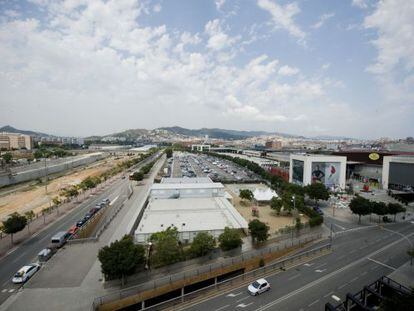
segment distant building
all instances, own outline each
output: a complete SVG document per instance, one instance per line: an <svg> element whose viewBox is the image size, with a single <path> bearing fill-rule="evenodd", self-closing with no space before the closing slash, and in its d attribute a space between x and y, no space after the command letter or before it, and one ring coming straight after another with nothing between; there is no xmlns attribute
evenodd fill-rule
<svg viewBox="0 0 414 311"><path fill-rule="evenodd" d="M282 142L280 141L275 140L271 141L267 141L265 144L265 148L268 149L274 150L278 150L282 149Z"/></svg>
<svg viewBox="0 0 414 311"><path fill-rule="evenodd" d="M191 150L194 151L198 151L200 152L207 151L209 152L211 148L211 145L201 144L194 144L192 145L191 146Z"/></svg>
<svg viewBox="0 0 414 311"><path fill-rule="evenodd" d="M22 134L16 133L11 133L3 132L1 133L0 134L0 149L10 150L17 149L24 149L31 150L33 147L33 138L29 135Z"/></svg>

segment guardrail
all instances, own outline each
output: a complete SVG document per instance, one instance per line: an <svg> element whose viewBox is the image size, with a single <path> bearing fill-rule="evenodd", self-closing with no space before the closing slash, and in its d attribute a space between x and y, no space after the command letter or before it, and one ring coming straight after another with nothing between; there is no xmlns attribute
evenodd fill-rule
<svg viewBox="0 0 414 311"><path fill-rule="evenodd" d="M273 263L245 273L241 275L231 278L189 293L152 306L147 307L143 306L142 310L148 310L152 311L159 310L176 306L185 302L190 302L200 296L200 294L211 294L215 292L219 292L233 285L238 285L257 279L277 270L284 271L291 265L299 263L304 259L316 254L320 254L323 252L331 249L331 244L329 243L316 248L283 259Z"/></svg>
<svg viewBox="0 0 414 311"><path fill-rule="evenodd" d="M164 285L172 284L174 282L185 281L193 277L212 272L212 271L226 268L257 258L265 256L268 254L279 252L288 248L302 245L321 238L322 234L318 233L304 238L298 238L288 241L286 241L280 245L274 246L268 246L262 249L254 249L235 257L225 258L219 262L214 263L183 272L176 273L169 276L145 283L127 288L101 297L95 298L93 305L96 310L101 305L135 295L148 290L152 290Z"/></svg>

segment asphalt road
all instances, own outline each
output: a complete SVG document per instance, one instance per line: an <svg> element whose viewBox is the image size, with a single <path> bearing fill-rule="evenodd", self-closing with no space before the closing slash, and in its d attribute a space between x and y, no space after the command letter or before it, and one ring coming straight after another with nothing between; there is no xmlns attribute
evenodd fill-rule
<svg viewBox="0 0 414 311"><path fill-rule="evenodd" d="M94 206L105 198L108 198L112 201L123 192L127 189L129 182L127 179L118 179L109 188L79 204L79 206L63 217L52 224L44 230L21 244L11 253L0 260L0 304L6 300L8 296L18 289L20 286L12 283L11 279L17 270L26 264L37 261L37 256L38 252L49 245L52 236L59 231L66 231Z"/></svg>
<svg viewBox="0 0 414 311"><path fill-rule="evenodd" d="M414 224L409 223L385 225L386 230L376 227L369 227L361 229L351 229L337 235L333 242L333 252L327 255L282 272L265 277L273 287L270 291L255 297L248 295L246 286L234 289L192 306L185 308L185 310L201 310L216 311L239 310L272 310L285 311L298 310L302 311L309 310L324 310L325 302L337 303L337 299L344 299L348 292L356 293L366 285L374 281L383 275L387 275L410 259L406 253L409 246L408 241L400 235L387 230L393 230L409 236L411 241L414 242Z"/></svg>

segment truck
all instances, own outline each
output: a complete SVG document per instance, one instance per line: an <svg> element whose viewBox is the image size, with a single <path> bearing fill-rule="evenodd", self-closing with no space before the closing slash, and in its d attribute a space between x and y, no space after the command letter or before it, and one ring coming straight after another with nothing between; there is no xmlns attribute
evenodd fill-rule
<svg viewBox="0 0 414 311"><path fill-rule="evenodd" d="M68 233L65 231L61 231L57 233L51 238L51 248L59 248L63 246L65 244L68 237Z"/></svg>

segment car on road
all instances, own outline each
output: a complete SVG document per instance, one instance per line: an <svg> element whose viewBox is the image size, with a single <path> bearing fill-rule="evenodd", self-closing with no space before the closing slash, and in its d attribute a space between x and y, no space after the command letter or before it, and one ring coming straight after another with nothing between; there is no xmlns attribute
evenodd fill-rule
<svg viewBox="0 0 414 311"><path fill-rule="evenodd" d="M40 269L40 265L33 263L28 265L27 265L18 270L12 279L12 282L18 284L20 283L24 283L31 277Z"/></svg>
<svg viewBox="0 0 414 311"><path fill-rule="evenodd" d="M50 244L52 248L59 248L63 246L66 242L67 239L69 235L66 231L62 231L57 233L51 238L51 244Z"/></svg>
<svg viewBox="0 0 414 311"><path fill-rule="evenodd" d="M74 226L71 226L67 233L71 235L73 235L78 231L79 227L76 225L72 225Z"/></svg>
<svg viewBox="0 0 414 311"><path fill-rule="evenodd" d="M255 296L267 291L270 290L271 287L269 282L263 278L261 278L252 283L248 286L248 291L251 295Z"/></svg>
<svg viewBox="0 0 414 311"><path fill-rule="evenodd" d="M48 248L44 248L46 249L42 249L38 254L38 259L39 263L43 263L49 260L53 254L53 253L52 249Z"/></svg>
<svg viewBox="0 0 414 311"><path fill-rule="evenodd" d="M313 207L313 210L320 215L324 215L323 211L318 207L314 206L316 207Z"/></svg>

